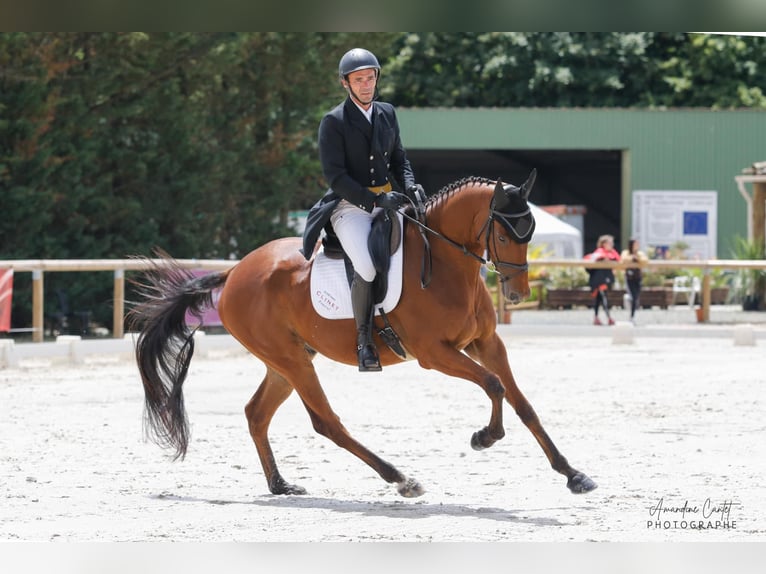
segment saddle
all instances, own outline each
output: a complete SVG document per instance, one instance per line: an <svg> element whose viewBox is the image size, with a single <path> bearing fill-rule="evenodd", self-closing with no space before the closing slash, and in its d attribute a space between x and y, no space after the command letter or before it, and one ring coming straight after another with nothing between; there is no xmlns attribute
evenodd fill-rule
<svg viewBox="0 0 766 574"><path fill-rule="evenodd" d="M368 247L376 272L376 277L373 283L373 300L376 305L384 300L388 290L388 274L390 267L391 256L397 252L401 245L401 224L399 218L395 217L386 209L379 212L374 218L368 238ZM352 263L343 250L339 240L330 223L325 226L326 234L322 240L325 255L332 259L343 259L348 282L350 287L354 274Z"/></svg>
<svg viewBox="0 0 766 574"><path fill-rule="evenodd" d="M374 326L378 334L387 346L403 359L407 357L398 336L392 327L384 310L384 304L389 288L389 272L391 265L391 257L396 254L401 247L401 220L395 216L394 211L384 210L375 215L368 238L368 247L376 272L376 277L373 283L373 301L383 322L383 327ZM325 229L326 234L322 241L324 256L329 259L343 259L345 273L349 289L354 276L353 267L350 260L343 250L332 226L328 223ZM333 306L332 297L325 294L323 301L325 306Z"/></svg>

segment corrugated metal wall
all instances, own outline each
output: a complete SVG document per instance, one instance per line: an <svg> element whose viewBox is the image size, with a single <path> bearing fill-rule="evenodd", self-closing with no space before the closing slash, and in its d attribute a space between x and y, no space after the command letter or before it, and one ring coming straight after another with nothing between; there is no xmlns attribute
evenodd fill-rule
<svg viewBox="0 0 766 574"><path fill-rule="evenodd" d="M766 160L766 112L750 111L719 111L678 109L663 111L612 109L400 109L398 111L403 140L408 149L453 149L622 150L624 154L622 229L629 230L631 226L631 194L633 190L713 190L718 192L718 257L728 257L733 236L747 234L746 207L733 178L754 162Z"/></svg>

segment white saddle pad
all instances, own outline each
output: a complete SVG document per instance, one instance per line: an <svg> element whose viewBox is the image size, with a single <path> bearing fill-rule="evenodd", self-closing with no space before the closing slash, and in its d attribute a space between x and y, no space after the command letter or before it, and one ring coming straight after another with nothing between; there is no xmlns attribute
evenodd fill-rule
<svg viewBox="0 0 766 574"><path fill-rule="evenodd" d="M327 319L348 319L353 318L350 293L350 288L347 278L343 259L330 259L324 253L322 246L317 253L312 264L310 283L311 300L314 308L319 315ZM400 241L400 247L392 257L389 273L387 295L381 304L375 305L375 314L379 315L378 308L382 306L386 314L396 307L401 296L403 260L403 242ZM400 234L403 227L401 214L397 214L400 221Z"/></svg>

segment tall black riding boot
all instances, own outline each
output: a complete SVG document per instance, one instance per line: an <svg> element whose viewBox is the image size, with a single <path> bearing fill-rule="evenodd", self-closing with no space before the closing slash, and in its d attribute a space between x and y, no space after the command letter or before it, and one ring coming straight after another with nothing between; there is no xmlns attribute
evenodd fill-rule
<svg viewBox="0 0 766 574"><path fill-rule="evenodd" d="M370 333L370 327L372 316L373 295L372 290L372 283L364 280L356 272L351 285L352 308L357 330L357 348L359 371L363 372L370 371L382 371L380 361Z"/></svg>

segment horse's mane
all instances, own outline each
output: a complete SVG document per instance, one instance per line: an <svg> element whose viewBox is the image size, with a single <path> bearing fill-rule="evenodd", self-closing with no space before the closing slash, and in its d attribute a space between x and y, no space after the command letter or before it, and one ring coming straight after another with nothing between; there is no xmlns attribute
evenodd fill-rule
<svg viewBox="0 0 766 574"><path fill-rule="evenodd" d="M474 176L470 176L451 183L447 185L427 199L425 206L427 209L444 200L469 185L482 185L490 183L494 183L489 179L484 177Z"/></svg>

